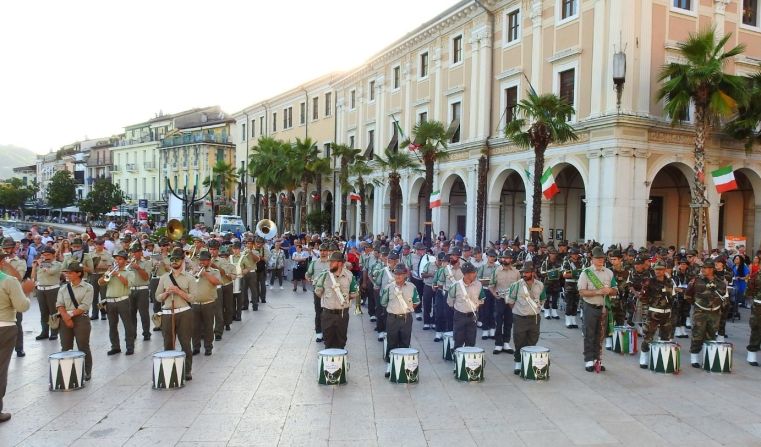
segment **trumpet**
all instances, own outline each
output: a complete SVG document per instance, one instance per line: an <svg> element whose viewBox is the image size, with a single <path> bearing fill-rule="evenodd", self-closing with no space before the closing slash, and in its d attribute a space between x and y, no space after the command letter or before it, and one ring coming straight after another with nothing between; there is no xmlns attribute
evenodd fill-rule
<svg viewBox="0 0 761 447"><path fill-rule="evenodd" d="M201 267L197 273L194 276L196 280L199 280L202 274L206 269L205 267Z"/></svg>
<svg viewBox="0 0 761 447"><path fill-rule="evenodd" d="M107 271L103 276L103 280L106 282L110 281L111 277L115 273L119 270L119 266L115 263L111 270Z"/></svg>
<svg viewBox="0 0 761 447"><path fill-rule="evenodd" d="M361 306L361 300L358 296L355 300L355 305L354 314L357 315L362 315L363 313Z"/></svg>

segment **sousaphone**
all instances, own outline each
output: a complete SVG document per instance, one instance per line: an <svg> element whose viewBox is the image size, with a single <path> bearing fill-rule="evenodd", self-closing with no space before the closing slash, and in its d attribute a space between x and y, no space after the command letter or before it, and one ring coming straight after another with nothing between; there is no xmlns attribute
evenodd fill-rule
<svg viewBox="0 0 761 447"><path fill-rule="evenodd" d="M266 240L269 240L273 238L277 235L277 228L276 223L268 219L261 219L257 224L255 233Z"/></svg>

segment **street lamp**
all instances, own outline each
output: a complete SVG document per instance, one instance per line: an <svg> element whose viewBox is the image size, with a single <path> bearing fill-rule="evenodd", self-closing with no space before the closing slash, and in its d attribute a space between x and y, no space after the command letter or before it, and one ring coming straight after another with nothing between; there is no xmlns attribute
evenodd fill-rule
<svg viewBox="0 0 761 447"><path fill-rule="evenodd" d="M626 55L623 50L618 52L614 53L612 62L613 82L615 86L617 99L617 108L620 115L622 93L625 81L626 71Z"/></svg>

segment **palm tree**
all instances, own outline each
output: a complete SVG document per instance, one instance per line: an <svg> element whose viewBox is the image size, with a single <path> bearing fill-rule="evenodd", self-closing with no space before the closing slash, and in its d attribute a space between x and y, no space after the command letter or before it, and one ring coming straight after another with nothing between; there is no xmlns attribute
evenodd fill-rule
<svg viewBox="0 0 761 447"><path fill-rule="evenodd" d="M505 129L505 134L513 143L522 148L534 148L534 165L532 206L532 228L539 228L541 224L541 209L542 191L541 178L544 171L545 153L548 146L553 143L562 143L578 139L573 127L568 123L568 117L575 113L574 108L567 102L554 94L538 95L534 89L530 88L527 92L527 98L520 101L515 107L515 119L508 123ZM532 231L532 239L536 244L541 237L541 233L537 231Z"/></svg>
<svg viewBox="0 0 761 447"><path fill-rule="evenodd" d="M366 219L366 186L365 177L369 175L374 171L368 165L363 156L356 156L353 163L349 167L349 175L353 177L357 177L356 183L360 200L359 206L360 210L360 236L365 237L368 233Z"/></svg>
<svg viewBox="0 0 761 447"><path fill-rule="evenodd" d="M680 54L687 63L671 63L662 67L658 78L662 84L657 93L657 100L665 100L664 109L672 119L672 126L687 118L690 106L694 105L694 182L693 211L690 221L690 237L688 243L692 247L702 250L704 235L704 209L707 205L705 194L705 142L708 133L717 118L729 116L737 109L738 104L743 105L747 102L747 95L742 77L724 73L724 66L727 61L744 52L745 46L741 44L727 51L723 50L730 37L731 33L718 40L713 28L695 34L691 34L687 40L678 44Z"/></svg>
<svg viewBox="0 0 761 447"><path fill-rule="evenodd" d="M248 164L249 174L256 181L257 187L264 190L268 202L272 202L271 198L271 194L279 191L283 188L284 182L285 166L283 153L287 150L287 145L281 141L268 137L259 138L257 145L252 148ZM274 203L270 203L267 214L267 217L274 220Z"/></svg>
<svg viewBox="0 0 761 447"><path fill-rule="evenodd" d="M318 157L318 158L310 162L307 167L307 173L315 184L318 192L319 199L318 210L322 213L321 196L323 176L328 176L332 173L331 160L327 158ZM301 219L303 228L305 228L306 222L306 205L302 209L302 214ZM306 192L303 199L306 201ZM320 228L321 232L326 228Z"/></svg>
<svg viewBox="0 0 761 447"><path fill-rule="evenodd" d="M390 202L389 229L391 238L396 234L396 228L397 218L396 213L401 195L400 179L401 177L400 171L408 169L414 171L419 171L419 162L410 156L408 152L392 150L387 149L384 152L386 158L378 157L376 159L378 166L385 171L388 171L388 175L390 191Z"/></svg>
<svg viewBox="0 0 761 447"><path fill-rule="evenodd" d="M350 187L349 180L349 167L354 162L361 152L361 149L354 149L342 144L333 144L333 153L335 157L341 157L341 162L338 177L342 195L340 221L341 225L340 231L342 236L346 239L346 229L348 200L348 191Z"/></svg>
<svg viewBox="0 0 761 447"><path fill-rule="evenodd" d="M412 130L414 137L412 141L408 140L402 142L402 148L410 147L418 152L425 168L425 180L421 190L423 195L429 202L431 193L433 192L433 179L435 163L444 160L448 157L447 147L447 143L451 138L445 125L438 121L432 120L419 122ZM432 240L432 209L425 202L425 240Z"/></svg>
<svg viewBox="0 0 761 447"><path fill-rule="evenodd" d="M734 138L743 141L747 152L751 151L753 144L757 143L761 143L761 109L761 72L758 72L746 79L748 96L748 102L738 108L738 116L725 126L725 132Z"/></svg>

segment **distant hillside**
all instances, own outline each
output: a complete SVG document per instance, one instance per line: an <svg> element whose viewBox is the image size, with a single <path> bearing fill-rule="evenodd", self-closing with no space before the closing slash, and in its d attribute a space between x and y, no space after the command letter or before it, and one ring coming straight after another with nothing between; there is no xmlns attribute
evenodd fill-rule
<svg viewBox="0 0 761 447"><path fill-rule="evenodd" d="M13 177L13 168L28 165L34 164L36 160L36 153L28 149L10 145L4 145L0 144L0 160L3 160L0 164L0 179L7 179Z"/></svg>

